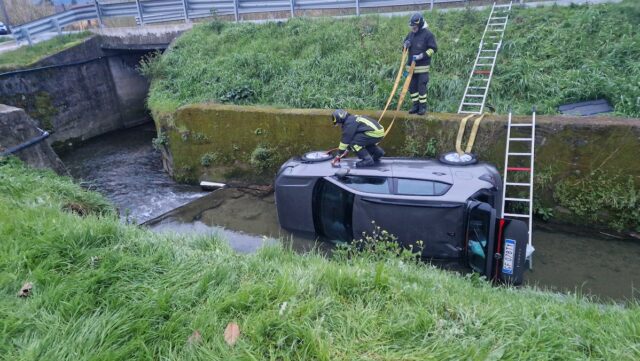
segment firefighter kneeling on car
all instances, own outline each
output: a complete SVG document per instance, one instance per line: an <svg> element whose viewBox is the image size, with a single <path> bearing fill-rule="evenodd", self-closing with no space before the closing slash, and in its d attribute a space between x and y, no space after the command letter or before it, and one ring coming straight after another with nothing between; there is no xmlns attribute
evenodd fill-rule
<svg viewBox="0 0 640 361"><path fill-rule="evenodd" d="M338 109L333 112L332 118L334 126L341 125L342 129L342 134L341 141L338 148L338 155L332 160L332 165L336 165L340 162L341 158L345 156L349 150L355 151L360 160L354 165L357 167L364 167L373 166L385 154L382 148L377 145L383 140L385 133L384 127L375 120L369 117L357 115L352 115L342 109Z"/></svg>

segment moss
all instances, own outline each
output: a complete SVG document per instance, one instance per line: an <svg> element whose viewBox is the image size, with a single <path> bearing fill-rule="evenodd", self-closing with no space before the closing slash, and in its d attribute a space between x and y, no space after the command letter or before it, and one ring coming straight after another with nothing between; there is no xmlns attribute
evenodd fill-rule
<svg viewBox="0 0 640 361"><path fill-rule="evenodd" d="M601 170L597 170L584 177L571 177L561 180L556 186L553 195L559 205L565 207L578 217L581 224L603 224L618 231L631 229L640 232L640 189L636 187L632 176L619 173L606 173Z"/></svg>

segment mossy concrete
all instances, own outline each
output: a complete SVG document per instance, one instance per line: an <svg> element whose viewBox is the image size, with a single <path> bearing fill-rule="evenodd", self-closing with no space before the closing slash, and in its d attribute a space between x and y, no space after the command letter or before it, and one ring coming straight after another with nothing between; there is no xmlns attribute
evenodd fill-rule
<svg viewBox="0 0 640 361"><path fill-rule="evenodd" d="M165 165L177 181L196 182L200 180L263 182L270 182L281 163L291 157L313 150L323 150L336 147L340 137L340 128L331 126L330 118L331 110L307 109L282 109L266 107L211 104L186 105L173 113L153 114L159 130L168 141L164 145ZM640 162L635 161L640 144L640 119L596 117L538 117L536 131L536 190L538 201L537 209L550 208L558 205L554 193L555 185L560 183L585 184L596 171L626 180L630 177L635 188L629 192L640 192ZM455 141L462 116L457 114L431 113L424 117L388 112L381 123L387 127L395 115L396 120L392 130L381 145L390 156L407 156L430 157L455 149ZM496 164L500 170L503 166L506 135L506 116L489 114L482 120L473 149L482 160ZM563 209L557 209L563 221L578 223L570 210L565 218ZM257 148L261 152L260 165L250 158ZM473 123L469 120L462 144L464 148ZM378 118L380 113L373 111L352 111ZM513 122L530 122L530 116L514 117ZM628 227L639 227L639 220Z"/></svg>

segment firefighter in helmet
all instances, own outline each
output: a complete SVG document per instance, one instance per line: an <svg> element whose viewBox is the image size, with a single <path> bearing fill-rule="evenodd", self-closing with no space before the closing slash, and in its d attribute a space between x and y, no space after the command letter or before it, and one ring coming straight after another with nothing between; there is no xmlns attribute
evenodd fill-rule
<svg viewBox="0 0 640 361"><path fill-rule="evenodd" d="M332 117L334 126L340 125L342 129L342 135L338 150L338 155L332 162L333 165L339 163L341 158L346 154L347 150L354 150L360 160L355 163L356 167L366 167L374 165L385 154L383 149L377 145L383 138L385 134L384 127L375 120L369 117L358 115L352 115L342 109L338 109L333 112Z"/></svg>
<svg viewBox="0 0 640 361"><path fill-rule="evenodd" d="M404 41L404 46L409 52L409 56L406 68L408 72L410 64L415 61L416 64L410 85L409 90L413 105L409 113L422 115L426 113L427 109L426 105L427 101L427 86L429 79L429 70L431 62L431 58L437 50L436 40L433 34L428 28L423 16L419 13L414 13L409 21L410 31Z"/></svg>

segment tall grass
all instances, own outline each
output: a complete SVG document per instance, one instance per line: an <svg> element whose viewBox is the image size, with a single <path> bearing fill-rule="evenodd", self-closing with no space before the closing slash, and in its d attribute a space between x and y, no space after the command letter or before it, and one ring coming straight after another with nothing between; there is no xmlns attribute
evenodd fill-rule
<svg viewBox="0 0 640 361"><path fill-rule="evenodd" d="M359 257L328 260L315 253L300 255L283 246L266 247L253 255L236 254L218 238L187 238L162 236L119 223L101 198L52 173L28 169L15 160L1 160L0 171L0 360L437 360L547 360L576 360L580 359L633 360L640 358L640 308L635 302L627 305L595 304L579 296L563 296L527 289L495 288L474 277L464 277L394 258ZM229 321L238 323L242 334L234 348L224 343L223 332ZM69 202L83 203L90 210L84 217L63 210ZM25 280L34 283L33 295L25 299L15 295ZM187 341L196 330L203 336L200 341Z"/></svg>
<svg viewBox="0 0 640 361"><path fill-rule="evenodd" d="M60 35L48 40L37 43L32 46L23 46L15 50L0 53L0 72L31 66L45 57L52 55L65 49L67 49L80 43L85 39L92 35L90 32L81 32L77 33Z"/></svg>
<svg viewBox="0 0 640 361"><path fill-rule="evenodd" d="M210 101L306 108L333 108L340 107L380 109L390 90L399 60L402 41L408 30L406 17L388 18L368 16L341 20L296 18L285 23L253 24L233 24L216 21L197 27L177 40L174 47L154 64L144 63L141 69L154 80L148 102L152 109L166 109L189 103ZM619 115L640 116L640 67L637 60L640 55L640 32L637 27L640 17L640 6L636 1L628 0L621 4L596 5L514 10L505 38L504 50L499 56L494 81L488 102L502 112L512 104L518 112L528 112L535 103L543 113L552 113L563 103L603 97L611 101ZM456 111L477 51L488 11L463 10L459 11L425 13L428 22L438 41L439 49L433 60L428 102L432 111Z"/></svg>

